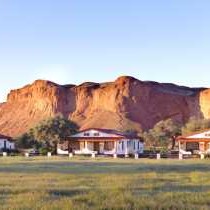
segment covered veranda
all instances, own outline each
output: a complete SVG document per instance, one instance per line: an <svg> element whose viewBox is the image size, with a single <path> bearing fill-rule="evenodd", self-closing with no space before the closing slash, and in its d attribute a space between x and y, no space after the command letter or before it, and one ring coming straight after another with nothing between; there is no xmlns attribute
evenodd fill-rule
<svg viewBox="0 0 210 210"><path fill-rule="evenodd" d="M116 139L112 139L112 140L103 138L105 139L102 140L101 138L99 139L83 139L79 138L81 139L76 139L68 141L69 143L68 148L69 152L73 152L75 154L94 154L92 153L98 154L111 155L116 153L117 149L117 143Z"/></svg>
<svg viewBox="0 0 210 210"><path fill-rule="evenodd" d="M204 139L196 138L186 138L180 137L177 139L178 143L179 152L181 153L190 152L192 154L210 154L210 139L208 139L202 138Z"/></svg>

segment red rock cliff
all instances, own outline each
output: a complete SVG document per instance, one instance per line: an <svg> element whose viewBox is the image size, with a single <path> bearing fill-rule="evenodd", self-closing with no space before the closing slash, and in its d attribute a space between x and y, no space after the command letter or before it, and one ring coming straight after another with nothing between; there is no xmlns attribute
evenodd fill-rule
<svg viewBox="0 0 210 210"><path fill-rule="evenodd" d="M206 118L210 118L210 90L206 89L199 89L182 87L171 84L164 84L153 82L143 82L131 77L120 77L114 82L98 84L99 83L85 83L79 86L69 85L62 86L48 81L37 80L32 84L17 90L13 90L9 93L7 102L0 104L0 133L15 136L19 135L33 126L41 120L59 113L77 122L82 128L95 127L119 129L121 130L129 128L142 129L147 129L151 127L157 122L164 119L172 118L182 122L187 120L191 116L201 116Z"/></svg>

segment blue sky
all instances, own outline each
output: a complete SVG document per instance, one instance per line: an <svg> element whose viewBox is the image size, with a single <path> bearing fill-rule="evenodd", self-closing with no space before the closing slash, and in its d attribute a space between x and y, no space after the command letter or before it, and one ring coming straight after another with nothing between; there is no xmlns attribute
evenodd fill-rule
<svg viewBox="0 0 210 210"><path fill-rule="evenodd" d="M121 75L130 75L142 80L153 80L161 82L171 82L184 85L195 86L210 86L210 0L204 0L81 0L0 0L0 97L0 101L4 100L6 95L10 89L20 87L37 79L45 79L52 80L61 84L70 83L78 84L88 80L98 82L114 80Z"/></svg>

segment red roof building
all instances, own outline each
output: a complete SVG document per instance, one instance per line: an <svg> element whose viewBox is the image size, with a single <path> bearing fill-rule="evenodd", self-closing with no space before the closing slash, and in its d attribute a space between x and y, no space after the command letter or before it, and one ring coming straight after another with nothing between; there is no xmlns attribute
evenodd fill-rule
<svg viewBox="0 0 210 210"><path fill-rule="evenodd" d="M176 139L178 141L179 147L179 151L188 151L192 153L210 153L210 129L203 131L184 136L181 136Z"/></svg>

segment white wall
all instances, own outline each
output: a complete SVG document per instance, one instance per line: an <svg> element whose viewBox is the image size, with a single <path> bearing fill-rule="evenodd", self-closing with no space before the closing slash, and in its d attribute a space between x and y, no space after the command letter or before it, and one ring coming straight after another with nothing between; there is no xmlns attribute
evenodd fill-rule
<svg viewBox="0 0 210 210"><path fill-rule="evenodd" d="M114 137L121 137L120 135L110 134L103 132L93 129L91 129L84 132L81 132L71 136L72 137L79 137L77 138L81 137L85 138L83 137L91 138L106 137L111 137L109 138ZM94 136L96 135L93 135L97 133L99 133L99 136ZM85 133L88 133L89 135L90 136L85 136Z"/></svg>
<svg viewBox="0 0 210 210"><path fill-rule="evenodd" d="M120 155L128 154L143 153L144 149L144 145L143 143L138 140L140 139L124 139L119 141L118 140L117 147L117 154L122 154Z"/></svg>
<svg viewBox="0 0 210 210"><path fill-rule="evenodd" d="M0 150L4 149L4 143L6 140L6 149L9 149L14 150L15 149L15 145L14 142L11 142L6 139L0 139Z"/></svg>

